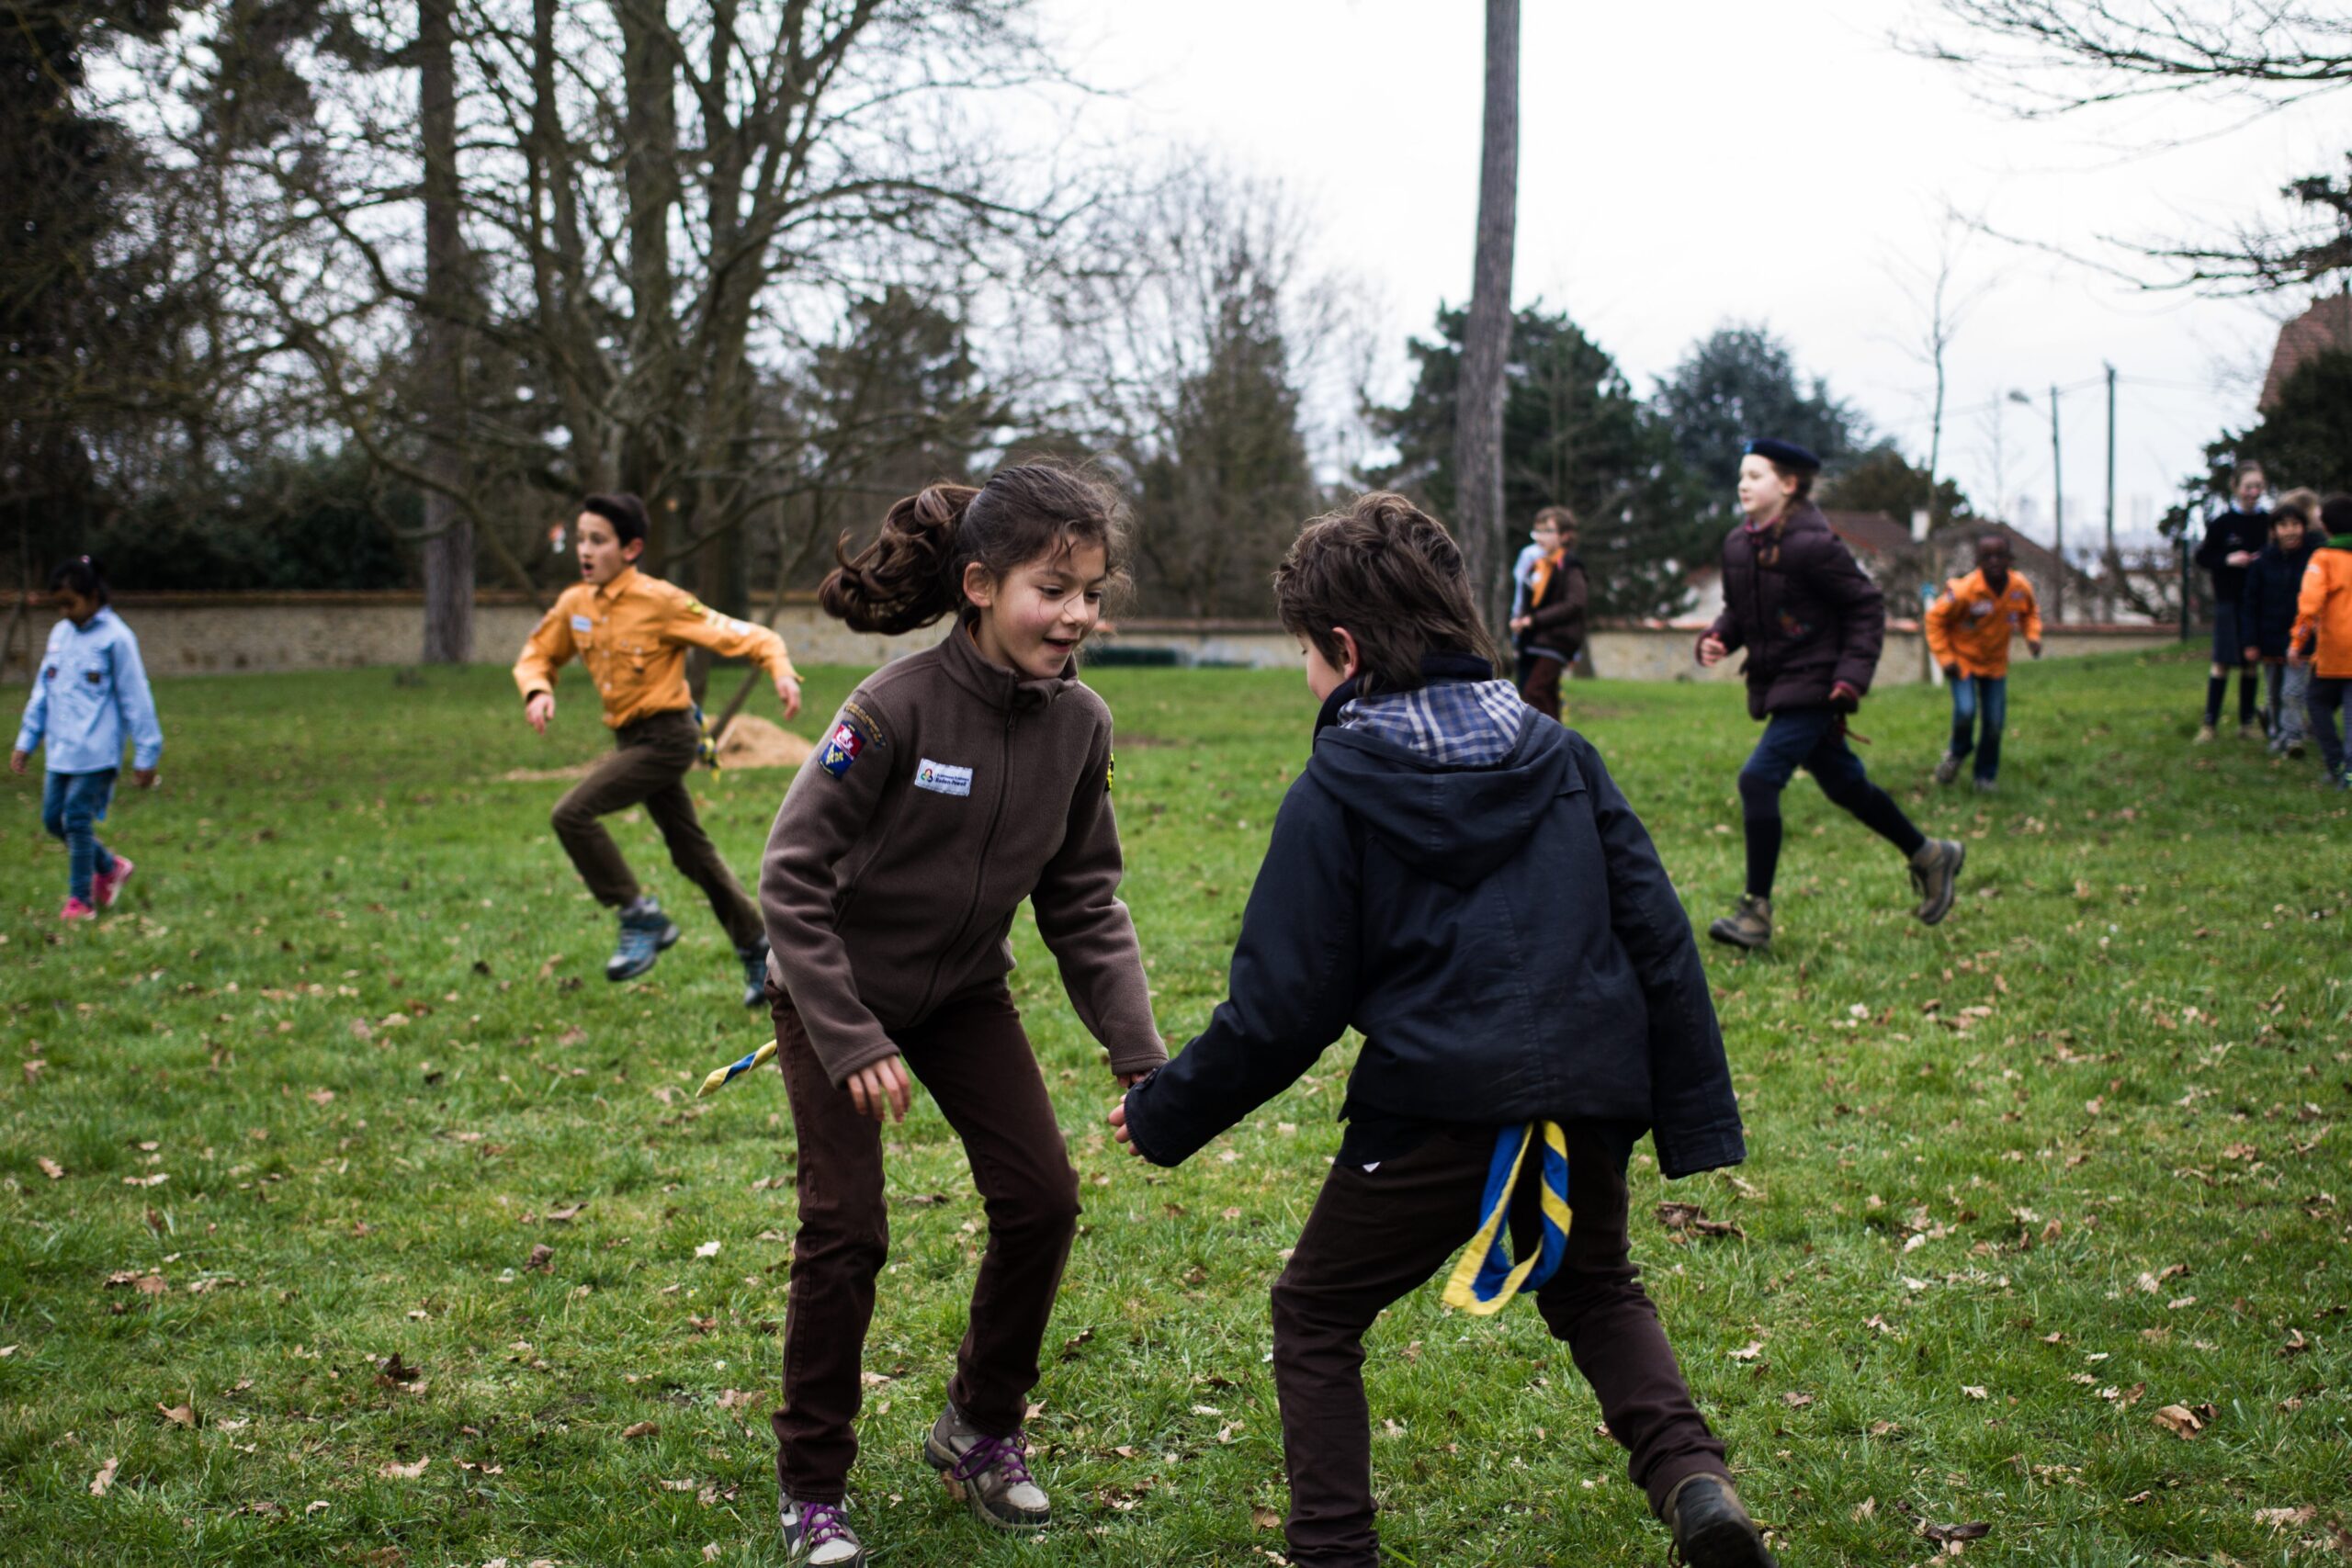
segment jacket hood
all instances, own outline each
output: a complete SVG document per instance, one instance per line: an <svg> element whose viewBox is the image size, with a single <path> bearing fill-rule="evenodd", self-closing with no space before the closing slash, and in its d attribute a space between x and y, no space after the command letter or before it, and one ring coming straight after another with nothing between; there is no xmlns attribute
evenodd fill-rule
<svg viewBox="0 0 2352 1568"><path fill-rule="evenodd" d="M1452 766L1361 729L1334 725L1319 733L1306 775L1329 790L1393 853L1419 874L1456 889L1474 886L1519 852L1533 835L1539 819L1557 796L1581 787L1563 727L1531 708L1524 708L1517 739L1500 761L1484 767Z"/></svg>

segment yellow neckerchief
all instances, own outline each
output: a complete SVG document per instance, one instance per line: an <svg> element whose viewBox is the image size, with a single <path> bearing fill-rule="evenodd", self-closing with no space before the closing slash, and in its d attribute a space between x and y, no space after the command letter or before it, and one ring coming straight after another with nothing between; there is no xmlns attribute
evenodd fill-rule
<svg viewBox="0 0 2352 1568"><path fill-rule="evenodd" d="M1546 1283L1559 1267L1572 1218L1568 1199L1568 1165L1564 1129L1555 1121L1538 1121L1499 1131L1482 1201L1484 1220L1458 1262L1443 1293L1444 1303L1481 1316L1496 1314L1521 1292L1532 1292ZM1506 1223L1525 1156L1540 1137L1542 1141L1542 1236L1537 1253L1513 1265L1508 1253Z"/></svg>

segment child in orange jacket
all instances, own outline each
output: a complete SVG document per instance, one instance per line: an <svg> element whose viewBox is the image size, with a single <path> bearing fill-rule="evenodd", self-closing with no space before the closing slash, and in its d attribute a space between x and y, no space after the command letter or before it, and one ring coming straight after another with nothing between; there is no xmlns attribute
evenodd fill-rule
<svg viewBox="0 0 2352 1568"><path fill-rule="evenodd" d="M2352 790L2352 766L2347 765L2346 741L2338 728L2338 715L2352 692L2352 494L2330 496L2320 508L2324 539L2315 549L2305 570L2298 602L2298 617L2290 637L2291 655L2314 666L2308 702L2312 728L2319 739L2330 780L2339 789Z"/></svg>
<svg viewBox="0 0 2352 1568"><path fill-rule="evenodd" d="M1951 581L1925 615L1925 629L1930 650L1944 673L1952 697L1952 740L1933 775L1940 784L1955 781L1962 762L1974 750L1973 784L1979 793L1996 790L2006 714L2006 683L2011 637L2021 631L2034 659L2041 656L2042 624L2032 586L2014 571L2012 549L2004 535L1985 534L1975 543L1976 571ZM1981 715L1981 739L1974 734Z"/></svg>
<svg viewBox="0 0 2352 1568"><path fill-rule="evenodd" d="M746 1007L762 1006L769 947L761 915L702 827L684 780L697 761L703 738L683 668L687 647L752 660L772 678L787 719L800 709L800 681L775 631L710 611L684 590L637 570L647 536L647 519L639 498L622 493L586 498L576 528L582 581L565 591L531 634L513 672L533 729L543 734L554 710L556 670L577 656L598 691L616 750L560 800L552 815L553 829L596 900L619 911L619 944L605 968L608 981L628 981L647 972L681 933L652 896L643 891L600 818L641 804L662 832L674 865L704 892L741 961Z"/></svg>

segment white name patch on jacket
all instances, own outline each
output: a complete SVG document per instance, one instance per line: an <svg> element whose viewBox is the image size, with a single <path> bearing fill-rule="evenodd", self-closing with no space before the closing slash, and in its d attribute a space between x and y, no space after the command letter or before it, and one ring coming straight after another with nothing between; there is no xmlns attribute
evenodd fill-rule
<svg viewBox="0 0 2352 1568"><path fill-rule="evenodd" d="M972 788L973 771L971 767L944 763L923 758L913 778L915 787L954 796L969 796Z"/></svg>

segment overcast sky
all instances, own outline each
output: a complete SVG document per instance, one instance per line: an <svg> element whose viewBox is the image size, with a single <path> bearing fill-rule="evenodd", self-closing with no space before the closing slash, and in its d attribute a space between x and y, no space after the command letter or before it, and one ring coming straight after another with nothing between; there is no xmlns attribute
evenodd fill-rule
<svg viewBox="0 0 2352 1568"><path fill-rule="evenodd" d="M2093 118L2024 123L1980 102L1960 73L1900 53L1888 34L1921 11L1912 0L1662 0L1633 7L1531 3L1525 6L1516 301L1565 309L1609 351L1644 395L1697 339L1725 320L1760 321L1917 458L1926 455L1928 371L1905 347L1925 325L1900 274L1932 262L1947 207L1978 214L1994 229L2125 262L2101 238L2173 239L2283 211L2274 192L2290 176L2339 168L2346 143L2340 99L2260 118L2178 99ZM1083 75L1125 93L1099 112L1149 137L1198 143L1283 183L1315 215L1324 262L1364 279L1393 384L1402 386L1404 339L1468 291L1479 145L1484 5L1471 0L1050 0ZM2001 491L2030 533L2050 535L2048 387L2097 382L2106 360L2121 372L2117 448L2118 529L2164 510L2220 427L2247 423L2279 319L2308 301L2251 303L2145 292L1979 235L1962 252L1962 283L1986 290L1951 353L1945 465L1984 509L1996 494L1993 406L2000 407ZM2102 519L2106 443L2104 389L2089 385L2062 397L2069 542L2090 542ZM2032 394L2030 409L2002 400L2011 388Z"/></svg>

